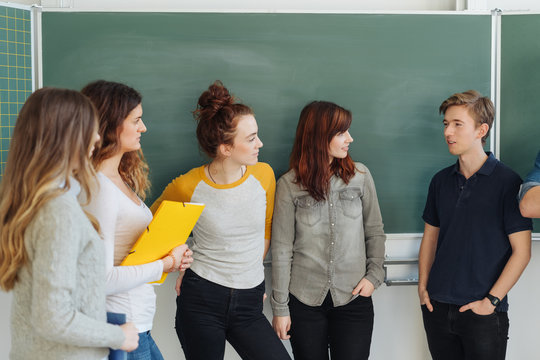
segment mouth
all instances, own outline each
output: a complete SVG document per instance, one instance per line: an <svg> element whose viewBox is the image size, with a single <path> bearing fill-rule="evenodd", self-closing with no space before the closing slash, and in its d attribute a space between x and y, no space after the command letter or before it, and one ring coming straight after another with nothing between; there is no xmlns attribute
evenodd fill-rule
<svg viewBox="0 0 540 360"><path fill-rule="evenodd" d="M455 141L447 140L447 144L450 145L456 144L456 142Z"/></svg>

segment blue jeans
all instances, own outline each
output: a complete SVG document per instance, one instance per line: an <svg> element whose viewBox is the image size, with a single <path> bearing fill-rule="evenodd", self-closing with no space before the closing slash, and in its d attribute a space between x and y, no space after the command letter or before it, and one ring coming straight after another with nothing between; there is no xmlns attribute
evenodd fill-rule
<svg viewBox="0 0 540 360"><path fill-rule="evenodd" d="M432 300L433 312L428 311L426 305L421 305L427 339L430 352L434 360L504 360L507 346L509 324L507 312L495 312L489 315L478 315L470 310L460 313L458 305L442 303Z"/></svg>
<svg viewBox="0 0 540 360"><path fill-rule="evenodd" d="M329 347L332 360L355 360L368 359L370 351L374 319L372 298L359 296L346 305L335 307L334 306L329 292L321 306L309 306L304 304L292 295L290 295L289 305L291 320L290 340L295 360L329 360Z"/></svg>
<svg viewBox="0 0 540 360"><path fill-rule="evenodd" d="M248 289L235 289L222 286L204 279L188 268L182 282L180 294L177 298L176 331L187 360L223 360L226 340L232 345L242 359L265 360L291 360L289 355L262 312L263 308L264 282L254 288Z"/></svg>
<svg viewBox="0 0 540 360"><path fill-rule="evenodd" d="M126 323L126 314L122 313L119 313L107 312L107 322L113 324L117 325L121 325ZM108 360L126 360L127 358L127 352L123 350L117 349L116 350L110 349Z"/></svg>
<svg viewBox="0 0 540 360"><path fill-rule="evenodd" d="M133 351L128 353L127 360L164 360L162 355L159 349L153 339L149 331L145 332L139 333L139 344L137 349Z"/></svg>

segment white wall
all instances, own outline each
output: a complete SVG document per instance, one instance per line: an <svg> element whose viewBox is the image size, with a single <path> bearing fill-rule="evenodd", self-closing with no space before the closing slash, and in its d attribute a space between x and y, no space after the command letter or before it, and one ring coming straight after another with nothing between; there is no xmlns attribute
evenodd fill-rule
<svg viewBox="0 0 540 360"><path fill-rule="evenodd" d="M418 301L416 286L404 286L388 287L383 285L374 294L375 323L370 360L426 360L430 359L426 343ZM519 282L509 294L510 306L510 338L508 344L507 359L537 359L540 352L538 337L540 333L540 308L538 304L540 293L540 242L536 241L533 244L533 253L532 260ZM184 359L174 328L175 309L174 276L170 276L164 284L157 288L157 311L154 323L153 335L164 355L165 359ZM11 295L0 291L0 360L7 359L10 347L9 315L10 311ZM228 346L226 352L226 360L240 360L239 356ZM270 319L271 311L267 299L264 312ZM270 269L267 267L267 289L270 290ZM289 341L285 341L286 347L290 350Z"/></svg>

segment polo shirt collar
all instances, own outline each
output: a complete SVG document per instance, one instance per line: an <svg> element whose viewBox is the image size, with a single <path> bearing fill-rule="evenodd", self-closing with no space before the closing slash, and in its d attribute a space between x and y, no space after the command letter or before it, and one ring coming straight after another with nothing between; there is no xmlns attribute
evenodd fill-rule
<svg viewBox="0 0 540 360"><path fill-rule="evenodd" d="M488 155L488 157L482 166L477 172L477 174L479 174L489 176L494 170L496 166L498 161L491 152L486 152L486 155ZM459 160L457 160L454 166L453 171L455 173L459 173Z"/></svg>

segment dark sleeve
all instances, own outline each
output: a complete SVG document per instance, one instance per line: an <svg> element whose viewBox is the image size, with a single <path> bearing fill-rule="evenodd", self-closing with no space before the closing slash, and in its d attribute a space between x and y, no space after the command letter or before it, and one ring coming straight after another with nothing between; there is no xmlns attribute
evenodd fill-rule
<svg viewBox="0 0 540 360"><path fill-rule="evenodd" d="M436 180L436 177L433 177L430 184L427 198L422 218L428 224L436 227L440 227L440 220L438 215L437 206Z"/></svg>
<svg viewBox="0 0 540 360"><path fill-rule="evenodd" d="M506 189L504 196L504 228L507 235L517 232L527 230L532 230L532 220L521 215L519 208L519 202L517 196L521 184L521 180L517 175Z"/></svg>

